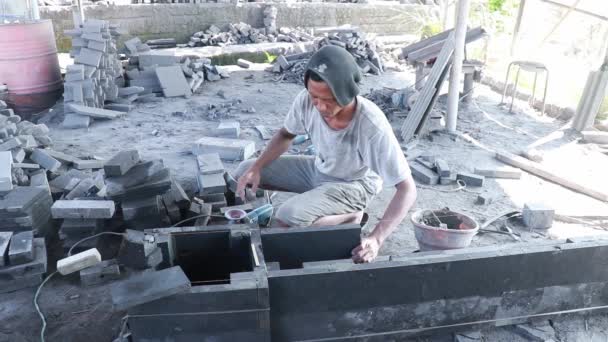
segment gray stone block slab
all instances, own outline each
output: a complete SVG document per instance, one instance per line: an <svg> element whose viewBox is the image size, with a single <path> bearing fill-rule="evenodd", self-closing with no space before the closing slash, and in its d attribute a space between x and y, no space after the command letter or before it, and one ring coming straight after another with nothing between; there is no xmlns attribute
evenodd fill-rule
<svg viewBox="0 0 608 342"><path fill-rule="evenodd" d="M222 162L218 153L211 153L209 154L201 154L196 156L197 160L197 163L199 171L198 173L202 175L216 174L219 173L223 174L225 171L224 166Z"/></svg>
<svg viewBox="0 0 608 342"><path fill-rule="evenodd" d="M64 118L64 120L62 123L62 127L70 129L84 128L88 128L90 125L92 120L90 116L77 114L73 113L67 113Z"/></svg>
<svg viewBox="0 0 608 342"><path fill-rule="evenodd" d="M14 165L22 162L25 158L26 153L25 152L22 148L18 147L11 150L11 152L14 164L13 163L14 167L18 167Z"/></svg>
<svg viewBox="0 0 608 342"><path fill-rule="evenodd" d="M27 263L16 265L10 265L0 269L0 280L11 280L33 274L41 274L46 272L47 268L47 253L44 238L35 238L33 243L34 247L34 260Z"/></svg>
<svg viewBox="0 0 608 342"><path fill-rule="evenodd" d="M186 79L180 66L175 64L175 66L159 67L155 70L164 95L166 97L188 96L192 95L191 89Z"/></svg>
<svg viewBox="0 0 608 342"><path fill-rule="evenodd" d="M87 178L80 181L65 197L65 199L70 200L80 198L88 197L100 190L97 189L95 181L91 178Z"/></svg>
<svg viewBox="0 0 608 342"><path fill-rule="evenodd" d="M203 154L218 153L221 159L238 161L239 160L245 160L251 157L255 152L255 144L253 141L238 139L231 139L212 137L203 137L197 141L193 147L193 154L198 155Z"/></svg>
<svg viewBox="0 0 608 342"><path fill-rule="evenodd" d="M58 151L57 151L50 149L45 149L44 151L49 155L54 158L67 165L70 165L79 161L80 161L80 159L71 155Z"/></svg>
<svg viewBox="0 0 608 342"><path fill-rule="evenodd" d="M224 137L229 138L238 139L240 135L240 123L236 121L221 121L218 126L215 132L217 137Z"/></svg>
<svg viewBox="0 0 608 342"><path fill-rule="evenodd" d="M457 174L457 180L461 180L465 182L466 186L480 187L483 186L483 185L485 178L484 176L476 175L477 174L463 173L462 172Z"/></svg>
<svg viewBox="0 0 608 342"><path fill-rule="evenodd" d="M117 187L127 188L142 184L151 180L156 179L156 176L161 174L161 173L165 168L162 159L153 160L139 163L130 168L123 176L106 177L106 182L109 188L116 186Z"/></svg>
<svg viewBox="0 0 608 342"><path fill-rule="evenodd" d="M125 114L122 112L114 111L100 108L85 106L72 103L68 104L69 109L77 113L77 114L89 116L98 119L115 119L120 117Z"/></svg>
<svg viewBox="0 0 608 342"><path fill-rule="evenodd" d="M445 160L441 159L436 159L435 162L435 166L438 174L440 178L443 177L448 177L451 175L451 171L449 165Z"/></svg>
<svg viewBox="0 0 608 342"><path fill-rule="evenodd" d="M78 160L80 161L74 163L74 167L79 170L98 169L102 169L105 163L105 160L100 160L92 159L90 160Z"/></svg>
<svg viewBox="0 0 608 342"><path fill-rule="evenodd" d="M142 87L134 86L129 86L131 87L118 88L118 96L128 96L130 95L143 93L146 90Z"/></svg>
<svg viewBox="0 0 608 342"><path fill-rule="evenodd" d="M10 245L8 254L8 258L11 265L15 265L22 264L30 262L34 260L34 254L33 241L34 237L32 231L27 231L14 234L10 241Z"/></svg>
<svg viewBox="0 0 608 342"><path fill-rule="evenodd" d="M115 283L110 286L110 292L114 309L118 311L127 309L134 306L147 303L156 300L180 293L186 292L190 290L190 281L178 265L173 267L158 271L144 272L140 274L131 276L130 278L120 282Z"/></svg>
<svg viewBox="0 0 608 342"><path fill-rule="evenodd" d="M103 53L102 52L86 48L81 48L79 54L75 58L74 62L99 68L102 57Z"/></svg>
<svg viewBox="0 0 608 342"><path fill-rule="evenodd" d="M532 229L547 229L552 226L555 213L555 210L541 203L525 203L522 213L524 224L528 227Z"/></svg>
<svg viewBox="0 0 608 342"><path fill-rule="evenodd" d="M7 265L8 261L8 255L9 245L13 232L8 231L10 232L0 232L0 267Z"/></svg>
<svg viewBox="0 0 608 342"><path fill-rule="evenodd" d="M12 180L12 170L13 160L12 155L10 151L4 151L0 153L0 191L9 191L13 189Z"/></svg>
<svg viewBox="0 0 608 342"><path fill-rule="evenodd" d="M112 218L115 212L115 205L113 201L87 200L60 200L55 202L51 208L51 211L53 218L76 219L105 219Z"/></svg>
<svg viewBox="0 0 608 342"><path fill-rule="evenodd" d="M414 179L424 184L433 185L437 184L439 180L439 177L437 173L423 165L417 161L414 161L409 164L412 175Z"/></svg>
<svg viewBox="0 0 608 342"><path fill-rule="evenodd" d="M0 151L8 151L21 146L21 142L18 138L14 137L6 141L1 144L0 145Z"/></svg>
<svg viewBox="0 0 608 342"><path fill-rule="evenodd" d="M478 175L490 178L518 179L521 178L521 170L513 167L503 166L505 167L487 168L475 168L474 173Z"/></svg>
<svg viewBox="0 0 608 342"><path fill-rule="evenodd" d="M142 53L138 56L140 69L141 68L157 66L161 67L166 66L173 66L177 63L179 58L173 55L163 54L157 54L153 52L148 53ZM178 66L180 71L181 73L181 67Z"/></svg>
<svg viewBox="0 0 608 342"><path fill-rule="evenodd" d="M125 150L121 151L108 160L104 166L105 175L109 177L116 176L121 176L128 172L133 166L137 165L140 161L140 156L138 150L133 149L129 150Z"/></svg>
<svg viewBox="0 0 608 342"><path fill-rule="evenodd" d="M223 174L219 173L214 174L210 174L202 175L202 174L197 177L199 189L199 194L212 194L221 193L221 194L225 193L227 189L225 180Z"/></svg>
<svg viewBox="0 0 608 342"><path fill-rule="evenodd" d="M62 164L56 159L50 156L45 150L41 149L35 149L30 155L30 159L41 166L43 168L47 170L52 172L56 172L60 168Z"/></svg>

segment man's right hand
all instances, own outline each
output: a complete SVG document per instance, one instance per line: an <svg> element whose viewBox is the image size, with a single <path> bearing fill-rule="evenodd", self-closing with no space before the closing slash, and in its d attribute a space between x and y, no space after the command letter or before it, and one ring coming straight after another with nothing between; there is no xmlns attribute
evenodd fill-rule
<svg viewBox="0 0 608 342"><path fill-rule="evenodd" d="M253 193L256 192L260 183L261 175L260 171L257 168L253 167L248 170L240 177L239 177L236 191L236 195L240 197L244 201L246 201L245 189L249 184Z"/></svg>

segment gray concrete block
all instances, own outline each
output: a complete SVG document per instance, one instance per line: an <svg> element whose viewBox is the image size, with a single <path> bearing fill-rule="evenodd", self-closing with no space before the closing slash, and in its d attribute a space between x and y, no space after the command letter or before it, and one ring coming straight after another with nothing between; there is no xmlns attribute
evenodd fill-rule
<svg viewBox="0 0 608 342"><path fill-rule="evenodd" d="M189 291L191 286L190 281L179 266L175 266L164 270L149 272L145 272L132 276L128 279L111 285L110 290L113 306L115 310L124 310L134 306L146 303L173 295Z"/></svg>
<svg viewBox="0 0 608 342"><path fill-rule="evenodd" d="M218 126L215 132L217 136L222 137L238 139L240 135L240 123L236 121L221 121Z"/></svg>
<svg viewBox="0 0 608 342"><path fill-rule="evenodd" d="M440 178L443 177L450 177L451 173L450 167L446 161L442 159L436 159L435 162L435 166L438 174Z"/></svg>
<svg viewBox="0 0 608 342"><path fill-rule="evenodd" d="M92 40L88 42L87 48L93 50L99 51L103 53L105 53L107 50L108 45L107 42L94 41Z"/></svg>
<svg viewBox="0 0 608 342"><path fill-rule="evenodd" d="M135 94L140 94L144 92L146 90L142 87L134 86L129 86L131 87L118 88L118 96L127 96Z"/></svg>
<svg viewBox="0 0 608 342"><path fill-rule="evenodd" d="M33 231L25 231L18 233L14 234L11 239L10 244L8 255L8 259L11 265L17 265L26 263L30 262L34 260L34 251L33 242L34 240Z"/></svg>
<svg viewBox="0 0 608 342"><path fill-rule="evenodd" d="M555 213L555 210L541 203L525 203L522 213L524 224L528 227L532 229L549 229L552 225Z"/></svg>
<svg viewBox="0 0 608 342"><path fill-rule="evenodd" d="M34 149L30 155L30 159L41 166L43 168L47 170L52 172L56 172L60 168L62 164L56 159L50 156L45 150L41 149Z"/></svg>
<svg viewBox="0 0 608 342"><path fill-rule="evenodd" d="M127 113L131 111L137 107L134 105L129 104L113 103L109 103L105 105L104 104L104 109L115 111L117 111Z"/></svg>
<svg viewBox="0 0 608 342"><path fill-rule="evenodd" d="M91 178L87 178L80 181L65 197L65 199L70 200L78 198L88 197L94 194L101 189L96 188L96 182Z"/></svg>
<svg viewBox="0 0 608 342"><path fill-rule="evenodd" d="M215 174L210 174L202 175L202 174L197 177L199 189L199 194L206 194L225 193L227 189L226 186L226 182L222 173L217 173Z"/></svg>
<svg viewBox="0 0 608 342"><path fill-rule="evenodd" d="M166 97L188 96L192 95L191 89L179 65L174 65L176 66L159 67L155 70L164 95Z"/></svg>
<svg viewBox="0 0 608 342"><path fill-rule="evenodd" d="M108 160L104 166L105 175L109 177L114 176L122 176L127 172L134 166L140 162L140 158L138 150L132 149L130 150L125 150L121 151Z"/></svg>
<svg viewBox="0 0 608 342"><path fill-rule="evenodd" d="M518 179L521 177L521 170L513 167L503 166L504 167L490 168L475 168L474 172L475 174L490 178Z"/></svg>
<svg viewBox="0 0 608 342"><path fill-rule="evenodd" d="M475 204L480 205L487 205L491 204L494 200L495 199L494 196L487 194L479 194L477 198Z"/></svg>
<svg viewBox="0 0 608 342"><path fill-rule="evenodd" d="M71 155L58 151L57 151L50 149L45 149L44 151L49 155L54 158L67 165L70 165L79 161L80 161L80 159Z"/></svg>
<svg viewBox="0 0 608 342"><path fill-rule="evenodd" d="M40 167L38 164L30 163L15 163L12 165L16 168L26 169L33 170L40 169Z"/></svg>
<svg viewBox="0 0 608 342"><path fill-rule="evenodd" d="M185 210L189 208L190 204L190 200L188 196L182 187L178 182L173 179L171 181L171 193L175 202L181 210Z"/></svg>
<svg viewBox="0 0 608 342"><path fill-rule="evenodd" d="M123 201L122 205L123 219L129 221L134 220L142 218L155 217L159 217L159 209L157 201L156 196L152 196L141 199L129 200Z"/></svg>
<svg viewBox="0 0 608 342"><path fill-rule="evenodd" d="M75 63L78 63L95 67L99 68L103 53L102 52L86 48L82 48L79 54L74 58Z"/></svg>
<svg viewBox="0 0 608 342"><path fill-rule="evenodd" d="M197 160L198 169L198 173L204 175L215 174L219 173L223 174L225 171L224 166L222 162L218 153L212 153L208 154L201 154L196 156Z"/></svg>
<svg viewBox="0 0 608 342"><path fill-rule="evenodd" d="M85 106L72 103L68 104L68 109L69 109L77 113L77 114L84 115L99 119L115 119L120 117L125 114L122 112L114 111L100 108Z"/></svg>
<svg viewBox="0 0 608 342"><path fill-rule="evenodd" d="M38 274L45 273L47 269L47 253L44 238L35 238L33 243L34 249L34 260L27 263L16 265L12 264L3 268L0 268L0 279L9 280L13 280L13 279L26 276L30 274ZM10 244L9 249L10 251Z"/></svg>
<svg viewBox="0 0 608 342"><path fill-rule="evenodd" d="M424 184L433 185L437 184L439 180L439 176L432 170L421 164L417 161L413 161L410 165L411 172L414 179Z"/></svg>
<svg viewBox="0 0 608 342"><path fill-rule="evenodd" d="M535 342L540 342L557 341L555 329L548 322L544 322L544 324L520 324L514 325L510 327L512 331L524 338L528 341Z"/></svg>
<svg viewBox="0 0 608 342"><path fill-rule="evenodd" d="M112 218L115 212L115 205L113 201L87 200L60 200L55 202L51 208L52 218L83 219L105 219Z"/></svg>
<svg viewBox="0 0 608 342"><path fill-rule="evenodd" d="M10 232L0 232L0 267L7 265L8 261L8 255L9 245L13 232L8 231Z"/></svg>
<svg viewBox="0 0 608 342"><path fill-rule="evenodd" d="M151 52L149 53L143 53L139 54L139 67L142 68L157 66L161 67L168 66L173 66L179 62L179 58L171 54L160 54ZM178 67L181 73L181 67Z"/></svg>
<svg viewBox="0 0 608 342"><path fill-rule="evenodd" d="M37 147L38 145L34 136L30 134L31 135L19 135L18 137L22 144L21 143L21 147L27 149L31 149Z"/></svg>
<svg viewBox="0 0 608 342"><path fill-rule="evenodd" d="M87 286L97 285L108 282L108 281L115 280L120 278L120 269L116 259L111 259L109 260L103 260L100 264L84 269L80 271L80 281L82 285Z"/></svg>
<svg viewBox="0 0 608 342"><path fill-rule="evenodd" d="M132 187L149 181L157 178L156 176L160 175L165 169L163 161L160 159L147 161L136 164L130 169L123 176L106 177L106 183L109 188L113 186L127 188Z"/></svg>
<svg viewBox="0 0 608 342"><path fill-rule="evenodd" d="M46 171L42 170L38 171L30 174L30 186L44 186L48 188L49 186L48 179L46 173Z"/></svg>
<svg viewBox="0 0 608 342"><path fill-rule="evenodd" d="M485 177L483 176L462 172L457 174L457 180L461 180L465 182L466 186L480 187L484 185L483 184L485 179Z"/></svg>
<svg viewBox="0 0 608 342"><path fill-rule="evenodd" d="M21 142L18 138L14 137L6 141L1 144L0 145L0 151L8 151L21 146Z"/></svg>
<svg viewBox="0 0 608 342"><path fill-rule="evenodd" d="M22 148L14 148L16 149L12 149L11 152L14 164L23 162L23 161L25 158L26 153L25 152Z"/></svg>
<svg viewBox="0 0 608 342"><path fill-rule="evenodd" d="M203 137L196 142L193 147L193 154L197 155L201 154L218 153L221 159L230 160L245 160L251 157L255 152L255 144L253 141L238 139L231 139L212 137Z"/></svg>
<svg viewBox="0 0 608 342"><path fill-rule="evenodd" d="M64 118L64 120L62 123L62 127L70 129L85 128L89 127L92 120L90 116L77 114L73 113L67 113Z"/></svg>
<svg viewBox="0 0 608 342"><path fill-rule="evenodd" d="M243 68L247 68L246 69L250 68L253 63L244 59L238 59L237 61L237 65Z"/></svg>
<svg viewBox="0 0 608 342"><path fill-rule="evenodd" d="M12 180L12 168L13 162L12 153L9 151L2 151L0 154L0 191L9 191L13 189Z"/></svg>
<svg viewBox="0 0 608 342"><path fill-rule="evenodd" d="M102 169L105 163L105 160L100 160L92 159L90 160L78 160L80 161L74 163L74 167L79 170L96 169Z"/></svg>

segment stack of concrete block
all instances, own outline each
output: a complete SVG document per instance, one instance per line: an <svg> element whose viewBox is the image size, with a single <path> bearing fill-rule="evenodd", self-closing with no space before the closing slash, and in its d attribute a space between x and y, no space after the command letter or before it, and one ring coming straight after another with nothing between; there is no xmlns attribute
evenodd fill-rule
<svg viewBox="0 0 608 342"><path fill-rule="evenodd" d="M356 60L363 73L371 73L377 75L383 72L382 62L377 51L375 42L367 39L366 34L356 29L348 30L340 29L333 32L328 32L325 37L317 42L317 47L320 48L326 45L333 45L341 47L347 50Z"/></svg>
<svg viewBox="0 0 608 342"><path fill-rule="evenodd" d="M50 234L52 226L51 213L51 206L53 202L51 195L47 188L40 186L25 186L23 187L17 187L10 191L0 195L0 231L11 231L15 232L28 231L33 231L38 236L45 236Z"/></svg>
<svg viewBox="0 0 608 342"><path fill-rule="evenodd" d="M421 155L410 162L410 167L414 179L420 183L430 185L434 185L438 184L445 185L453 184L457 179L458 174L450 168L449 164L445 160L429 155Z"/></svg>
<svg viewBox="0 0 608 342"><path fill-rule="evenodd" d="M257 29L245 23L228 24L224 31L212 24L207 30L194 33L187 44L179 44L180 47L215 46L221 46L267 42L303 42L315 40L313 36L304 30L299 28L291 28L283 27L277 30L276 25L276 8L270 7L265 10L265 18L264 20L265 28L261 29Z"/></svg>
<svg viewBox="0 0 608 342"><path fill-rule="evenodd" d="M105 220L111 219L115 213L115 203L111 201L99 199L77 199L73 200L59 200L55 202L51 208L52 217L55 219L63 219L59 233L59 236L65 252L70 249L75 243L104 231L104 227ZM95 248L97 243L97 238L92 238L79 243L75 250L79 251L91 248Z"/></svg>
<svg viewBox="0 0 608 342"><path fill-rule="evenodd" d="M131 88L136 87L144 89L139 94L139 100L145 102L156 101L154 93L162 93L166 97L183 96L187 97L198 90L205 81L217 81L223 78L229 77L228 73L219 69L215 66L211 64L211 60L206 58L200 58L196 56L184 57L178 57L171 53L164 54L148 52L140 52L135 55L130 55L129 63L127 67L126 75Z"/></svg>
<svg viewBox="0 0 608 342"><path fill-rule="evenodd" d="M106 176L105 180L107 197L121 203L123 219L129 227L141 229L161 225L168 225L172 222L171 218L178 219L182 217L178 210L176 215L173 206L174 202L169 201L170 196L166 197L167 207L163 196L171 192L173 181L170 175L170 170L165 167L162 159L147 161L142 161L137 150L126 150L120 152L107 162L105 166ZM172 216L168 215L170 209Z"/></svg>
<svg viewBox="0 0 608 342"><path fill-rule="evenodd" d="M145 44L149 46L150 49L171 48L173 48L177 46L177 42L176 42L175 38L161 38L163 39L159 39L147 40Z"/></svg>
<svg viewBox="0 0 608 342"><path fill-rule="evenodd" d="M120 116L119 112L103 109L106 101L113 101L118 99L118 84L117 79L122 77L122 65L119 59L115 39L120 35L116 26L110 25L108 21L92 19L88 19L81 27L63 32L72 37L72 49L69 54L74 58L74 65L67 66L64 88L64 100L66 112L64 127L69 128L80 128L89 126L91 119L106 119Z"/></svg>
<svg viewBox="0 0 608 342"><path fill-rule="evenodd" d="M205 203L211 205L212 210L219 211L219 209L227 206L225 194L227 191L227 186L225 178L225 169L218 153L197 154L197 169L198 197Z"/></svg>
<svg viewBox="0 0 608 342"><path fill-rule="evenodd" d="M377 75L383 73L383 66L382 61L377 51L375 42L367 39L365 33L361 32L357 28L347 29L336 28L334 31L330 30L325 33L323 38L317 39L311 51L298 51L294 54L288 55L281 55L276 60L272 70L275 73L283 73L281 80L296 83L302 83L304 74L308 60L313 53L325 45L333 45L341 47L347 50L355 59L363 74L370 73ZM286 32L282 27L279 32Z"/></svg>
<svg viewBox="0 0 608 342"><path fill-rule="evenodd" d="M20 233L6 232L0 232L0 293L12 292L24 288L37 286L42 282L43 277L47 270L47 255L44 238L35 238L32 231L18 232Z"/></svg>

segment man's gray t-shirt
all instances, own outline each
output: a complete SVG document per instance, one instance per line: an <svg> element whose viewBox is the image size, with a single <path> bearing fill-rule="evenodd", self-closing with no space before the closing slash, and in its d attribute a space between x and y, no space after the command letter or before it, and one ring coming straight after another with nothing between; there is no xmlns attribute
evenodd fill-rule
<svg viewBox="0 0 608 342"><path fill-rule="evenodd" d="M344 181L351 181L362 180L370 192L376 194L381 190L383 181L385 186L393 186L406 179L411 172L390 124L383 113L375 104L361 96L357 96L357 106L352 120L346 128L338 130L329 127L313 104L307 90L303 90L296 98L284 122L285 129L293 135L309 134L311 141L317 152L315 166L320 173Z"/></svg>

